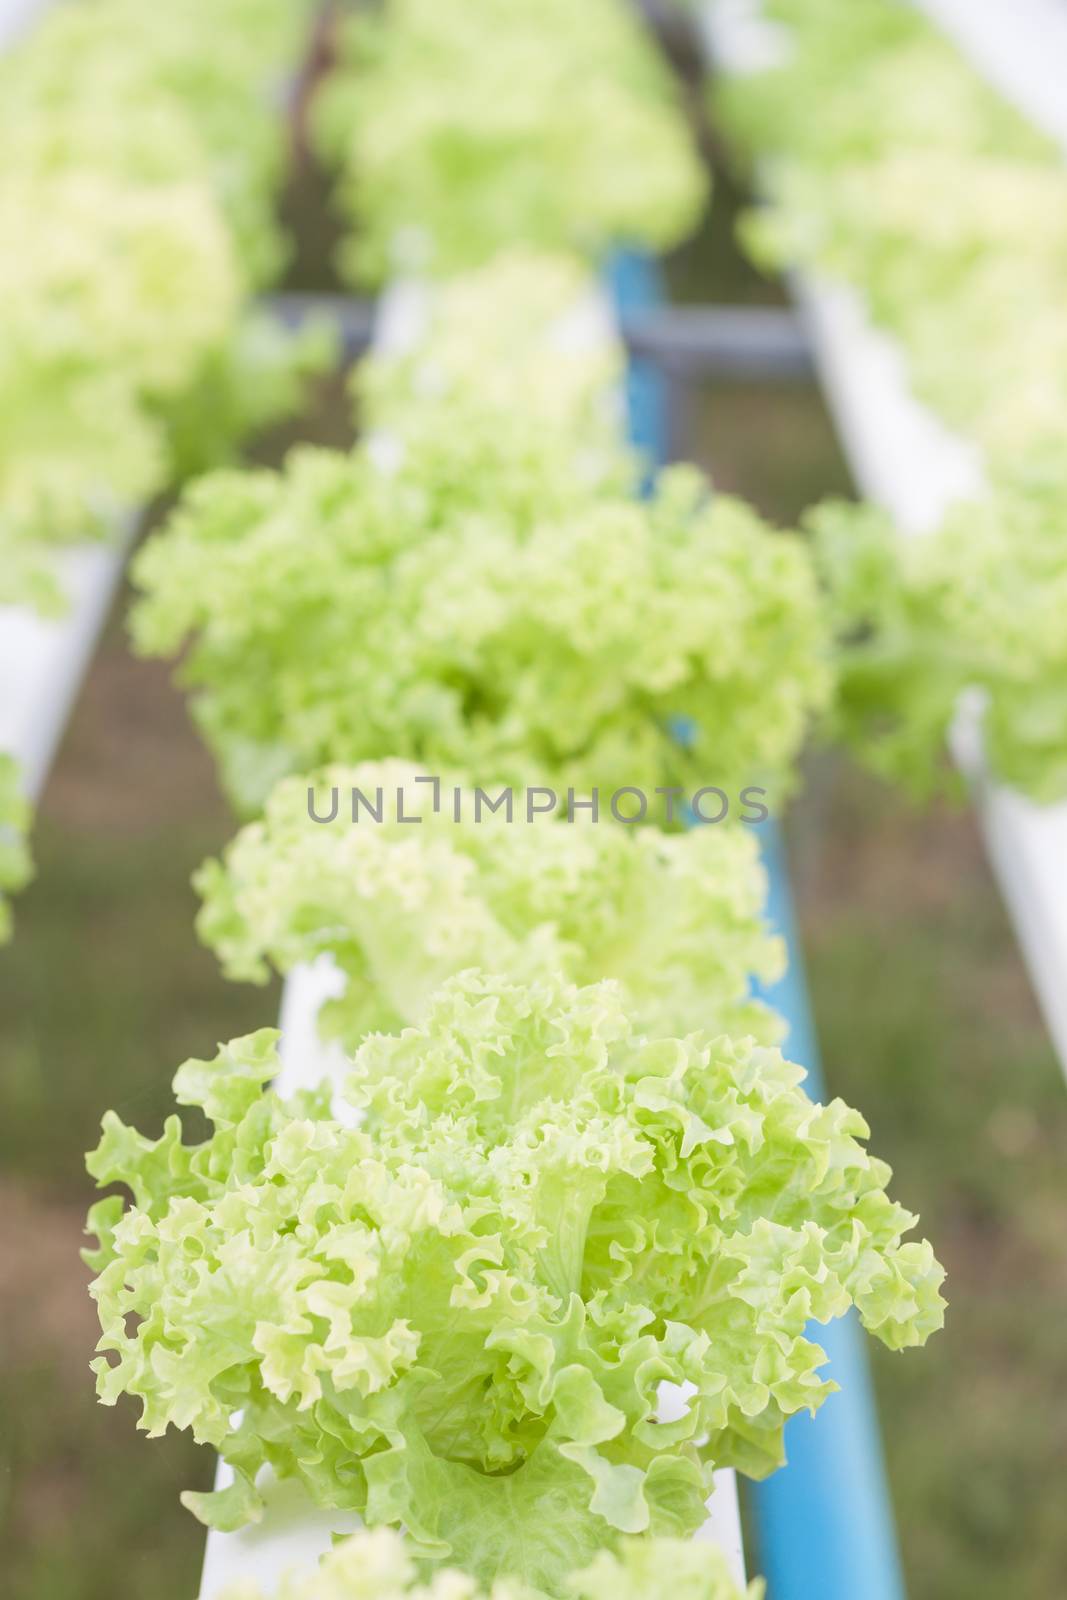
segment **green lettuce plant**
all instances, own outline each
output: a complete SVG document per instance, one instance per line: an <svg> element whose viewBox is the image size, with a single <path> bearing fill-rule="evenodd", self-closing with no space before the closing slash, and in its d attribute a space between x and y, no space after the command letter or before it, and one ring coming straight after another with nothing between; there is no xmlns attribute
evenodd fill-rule
<svg viewBox="0 0 1067 1600"><path fill-rule="evenodd" d="M835 721L837 730L873 767L921 795L950 780L944 754L947 736L965 690L981 696L984 752L993 775L1043 802L1067 796L1067 578L1064 531L1067 477L1058 462L1033 463L995 481L981 501L954 506L938 532L917 539L904 536L877 510L840 504L823 507L810 517L839 643Z"/></svg>
<svg viewBox="0 0 1067 1600"><path fill-rule="evenodd" d="M814 518L841 652L835 727L875 768L922 795L948 779L944 742L965 690L983 703L983 739L993 775L1043 801L1067 795L1067 668L1060 621L1067 477L1056 465L1067 418L1067 322L1061 290L1067 268L1067 176L1058 153L990 90L916 8L879 0L767 0L767 12L787 28L781 66L727 82L718 92L719 110L740 141L761 158L770 204L744 226L756 256L773 265L801 263L858 289L871 316L903 347L915 393L982 446L991 471L987 504L955 507L938 533L919 541L899 536L878 512L829 507Z"/></svg>
<svg viewBox="0 0 1067 1600"><path fill-rule="evenodd" d="M485 265L439 284L423 285L422 327L404 349L375 351L357 366L353 383L360 421L389 435L395 450L413 453L441 503L446 495L459 510L470 502L472 486L489 483L496 503L519 504L544 516L551 506L550 496L573 484L637 489L640 467L622 443L621 408L624 353L594 275L575 257L513 248L499 252Z"/></svg>
<svg viewBox="0 0 1067 1600"><path fill-rule="evenodd" d="M403 1525L415 1559L458 1565L483 1584L510 1573L550 1596L566 1595L565 1578L625 1534L684 1537L702 1524L713 1468L731 1465L760 1476L781 1463L784 1420L832 1392L806 1328L857 1307L864 1325L892 1349L922 1342L942 1321L941 1272L927 1243L901 1242L915 1220L886 1196L889 1168L866 1153L864 1119L838 1101L821 1108L802 1092L803 1071L770 1048L701 1033L652 1040L632 1027L616 984L523 983L468 971L442 986L419 1027L366 1039L336 1104L328 1086L286 1098L262 1087L279 1069L271 1030L225 1045L214 1062L189 1061L174 1079L178 1103L202 1109L214 1131L187 1145L177 1116L150 1140L109 1114L88 1168L100 1184L125 1183L133 1198L106 1197L89 1214L100 1247L88 1253L103 1335L95 1367L101 1400L138 1396L147 1433L185 1427L233 1466L234 1484L217 1494L186 1494L185 1503L210 1525L229 1529L257 1517L259 1468L298 1479L322 1506L355 1508L369 1525ZM679 1420L656 1420L662 1383L686 1386Z"/></svg>
<svg viewBox="0 0 1067 1600"><path fill-rule="evenodd" d="M193 380L203 351L226 336L239 308L239 288L229 242L209 195L196 186L139 189L85 171L32 183L10 177L0 181L0 228L21 247L4 253L0 268L0 316L11 329L0 345L0 522L10 538L67 539L113 525L121 510L150 494L165 473L166 443L161 423L145 402L149 394L165 399Z"/></svg>
<svg viewBox="0 0 1067 1600"><path fill-rule="evenodd" d="M284 473L220 473L194 484L165 530L145 547L133 570L143 596L131 617L135 646L146 654L168 654L188 645L180 677L194 692L193 707L238 806L259 808L276 777L322 764L399 756L469 773L478 781L550 785L558 791L712 784L734 794L752 784L781 793L812 713L822 704L829 684L820 610L809 553L794 537L771 532L747 505L710 492L695 468L664 472L646 503L608 492L592 494L568 472L549 496L551 512L499 503L490 479L471 486L466 514L432 492L433 474L409 448L398 470L382 469L371 443L348 456L307 449L294 452Z"/></svg>
<svg viewBox="0 0 1067 1600"><path fill-rule="evenodd" d="M277 1600L543 1600L543 1596L519 1580L499 1579L487 1596L474 1581L455 1569L443 1569L423 1583L401 1537L385 1528L351 1535L325 1556L317 1570L284 1578ZM573 1600L762 1600L763 1585L755 1581L742 1592L731 1577L721 1553L712 1545L680 1540L654 1539L623 1541L619 1556L602 1551L591 1566L567 1579L565 1593ZM238 1583L227 1589L221 1600L264 1600L262 1591L251 1581Z"/></svg>
<svg viewBox="0 0 1067 1600"><path fill-rule="evenodd" d="M915 391L948 421L977 439L998 465L1011 466L1021 450L1057 446L1067 414L1067 322L1060 291L1067 265L1067 175L1057 152L994 94L917 9L884 0L768 0L766 10L788 28L784 62L769 72L728 81L718 93L719 112L742 143L763 158L770 205L747 221L745 235L760 260L776 266L804 264L857 287L877 323L892 333L906 351Z"/></svg>
<svg viewBox="0 0 1067 1600"><path fill-rule="evenodd" d="M216 198L236 242L241 268L256 285L271 280L283 265L285 252L272 199L285 173L287 132L280 111L288 80L298 67L314 12L313 0L176 0L163 11L150 11L133 0L97 0L50 9L17 47L0 60L0 122L8 170L39 180L75 171L91 171L137 187L198 183Z"/></svg>
<svg viewBox="0 0 1067 1600"><path fill-rule="evenodd" d="M417 264L446 274L475 267L518 240L548 250L575 249L596 257L616 241L661 249L678 242L694 227L705 197L705 178L666 65L634 16L617 0L543 0L535 10L517 0L470 0L461 7L440 5L436 0L393 0L387 11L354 17L343 33L343 61L320 92L316 114L320 149L342 171L341 200L356 224L342 263L358 281L379 281L400 263Z"/></svg>
<svg viewBox="0 0 1067 1600"><path fill-rule="evenodd" d="M204 902L196 926L231 978L264 983L272 966L282 973L329 953L346 979L344 995L325 1004L322 1029L354 1050L368 1032L420 1021L433 994L446 977L475 966L526 979L561 972L580 984L611 976L624 984L630 1020L650 1033L683 1034L694 1028L778 1039L778 1018L749 994L752 977L768 982L781 975L784 951L761 920L767 886L755 834L738 826L697 828L687 834L620 826L607 816L597 825L485 811L469 784L461 792L461 821L454 821L453 788L446 779L435 793L410 763L388 762L327 770L311 779L286 779L271 794L262 820L245 827L220 861L207 862L194 880ZM381 812L379 823L356 801L361 820L352 821L353 791ZM318 824L308 812L313 791L316 815L329 817L331 793L337 800L335 819Z"/></svg>
<svg viewBox="0 0 1067 1600"><path fill-rule="evenodd" d="M100 0L98 4L57 7L0 65L0 135L6 158L0 185L0 231L20 243L0 260L0 565L24 576L3 586L5 599L55 604L55 587L42 592L40 546L111 533L124 512L157 492L174 474L215 463L244 428L273 418L296 403L306 371L326 358L321 334L286 341L243 319L242 302L282 261L273 208L284 159L284 132L271 80L295 66L311 7L268 0L177 0L160 16L128 0Z"/></svg>

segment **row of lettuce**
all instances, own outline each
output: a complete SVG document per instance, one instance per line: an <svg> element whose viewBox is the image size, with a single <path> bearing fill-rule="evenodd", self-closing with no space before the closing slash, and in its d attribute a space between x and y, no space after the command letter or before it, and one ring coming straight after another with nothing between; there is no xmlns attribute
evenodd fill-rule
<svg viewBox="0 0 1067 1600"><path fill-rule="evenodd" d="M642 499L643 466L622 442L621 351L605 333L593 263L614 240L665 248L696 223L705 186L667 70L622 0L526 7L499 0L394 0L350 23L314 118L356 219L344 262L364 281L395 271L423 273L421 325L405 349L375 355L355 379L364 439L351 453L298 448L281 472L218 471L198 481L137 559L133 639L142 652L183 655L182 679L245 826L223 858L202 868L200 932L232 977L257 982L328 955L339 989L318 1019L330 1077L291 1094L276 1090L278 1034L267 1028L179 1068L174 1093L211 1131L190 1143L177 1113L154 1140L109 1114L88 1167L109 1194L91 1210L100 1398L138 1397L147 1433L186 1428L232 1468L228 1487L182 1498L208 1527L230 1531L264 1516L262 1469L299 1481L311 1502L369 1525L283 1591L297 1600L664 1598L739 1600L722 1553L698 1533L719 1467L761 1477L782 1463L785 1421L833 1392L809 1329L852 1308L890 1349L919 1344L942 1323L941 1269L867 1149L864 1119L839 1101L818 1106L777 1046L783 1026L752 990L780 973L783 949L764 924L766 882L754 831L736 822L686 829L683 804L702 789L781 802L809 726L832 694L832 653L811 555L687 468L662 473ZM665 826L618 820L621 793L674 801Z"/></svg>
<svg viewBox="0 0 1067 1600"><path fill-rule="evenodd" d="M0 301L0 415L3 419L0 465L0 599L48 600L47 569L38 563L42 544L111 535L118 520L177 476L212 464L244 430L294 402L291 365L273 324L244 310L247 300L280 272L285 251L275 218L276 194L285 170L285 121L278 104L306 49L312 7L297 0L286 6L262 0L177 0L157 17L129 0L84 0L49 10L36 30L0 61L0 126L5 154L0 201L3 236L19 243L3 255Z"/></svg>
<svg viewBox="0 0 1067 1600"><path fill-rule="evenodd" d="M715 112L737 146L758 158L768 203L746 220L743 237L757 260L774 268L802 266L857 288L873 319L903 349L916 395L983 452L990 486L981 504L957 506L929 539L906 539L879 513L832 510L821 519L824 578L839 640L836 728L881 771L921 794L944 782L943 745L962 690L982 691L986 750L993 774L1044 802L1067 797L1067 459L1067 323L1063 295L1067 258L1067 174L1062 155L979 79L916 7L899 0L764 0L763 12L784 29L780 62L768 71L724 81L715 92Z"/></svg>
<svg viewBox="0 0 1067 1600"><path fill-rule="evenodd" d="M852 283L907 351L918 393L986 449L992 483L981 504L957 506L935 538L906 539L871 508L834 505L811 514L793 564L797 587L813 584L817 605L776 672L766 634L755 656L746 630L721 635L720 669L735 688L740 646L772 692L803 649L810 657L794 710L917 794L950 782L943 744L964 689L981 694L988 761L995 776L1046 802L1067 795L1067 645L1061 625L1067 582L1060 551L1067 478L1058 441L1067 371L1058 289L1067 255L1067 174L1051 149L983 86L928 24L902 0L768 0L791 43L782 66L717 90L717 114L772 176L773 199L745 228L761 261L812 266ZM3 68L3 126L12 152L0 197L26 247L4 260L11 327L0 372L0 408L9 421L0 455L0 598L58 604L44 544L112 527L120 507L214 458L240 433L296 401L302 371L323 349L284 343L271 320L240 307L277 270L283 251L272 211L281 164L280 120L262 85L297 58L309 7L234 0L210 14L215 53L203 62L204 0L185 0L159 23L123 0L86 0L62 9ZM459 485L503 474L547 515L533 443L481 441L508 425L509 372L498 368L490 331L501 318L547 320L564 263L508 274L499 255L515 245L596 256L617 238L664 248L691 227L706 187L661 67L611 4L587 7L579 17L518 17L509 0L482 0L458 21L449 8L398 0L347 28L342 61L313 108L318 147L341 170L340 201L354 222L342 265L363 286L391 271L477 269L497 257L492 279L467 287L470 312L447 359L480 376L464 420L422 396L419 453ZM270 719L247 673L232 676L211 639L235 629L270 661L307 647L271 598L288 580L247 560L275 625L221 613L242 557L218 548L202 564L203 605L165 615L167 583L139 626L146 648L199 628L203 716L214 721L233 792L258 805L268 776L320 760L380 753L374 737L355 746L305 713L296 658L287 664L287 695ZM583 472L626 477L593 374L576 360L574 402L587 433ZM632 704L647 740L657 701L689 715L686 670L634 655ZM20 888L29 872L11 763L0 755L6 810L0 891ZM541 393L526 393L546 429L567 436L577 421L554 396L554 367L540 363ZM427 698L418 712L394 661L383 674L399 717L437 717ZM426 569L423 594L395 602L444 616L449 586ZM337 650L334 685L314 663L316 702L346 694L344 650ZM516 580L513 628L531 625L534 593ZM562 666L554 680L574 716L587 707ZM472 765L463 728L435 756ZM312 492L310 458L277 499ZM386 584L391 559L384 549L362 554ZM331 610L335 632L364 620L353 598L351 615ZM692 540L693 572L708 566L705 537ZM612 539L582 512L586 543ZM213 537L194 507L188 539ZM556 740L556 705L545 707L546 739ZM785 708L766 713L768 743ZM387 422L389 395L369 397ZM474 302L491 293L484 326Z"/></svg>
<svg viewBox="0 0 1067 1600"><path fill-rule="evenodd" d="M306 49L314 12L311 0L178 0L157 12L129 0L75 0L49 9L35 30L0 60L0 234L7 243L0 261L0 606L24 605L49 616L62 616L68 602L54 557L65 546L118 538L136 509L172 481L218 463L244 434L301 405L304 373L329 356L322 333L289 340L269 317L249 310L249 299L279 274L286 254L274 212L287 161L285 119L280 109ZM0 752L0 888L19 888L29 874L25 848L10 842L27 821L12 757Z"/></svg>

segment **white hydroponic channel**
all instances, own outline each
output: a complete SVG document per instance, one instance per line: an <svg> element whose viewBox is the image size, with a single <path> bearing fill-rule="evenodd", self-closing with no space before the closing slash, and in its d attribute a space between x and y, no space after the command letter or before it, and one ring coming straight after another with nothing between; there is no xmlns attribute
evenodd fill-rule
<svg viewBox="0 0 1067 1600"><path fill-rule="evenodd" d="M44 9L49 0L0 0L0 49L8 47L20 33L26 29L40 11Z"/></svg>
<svg viewBox="0 0 1067 1600"><path fill-rule="evenodd" d="M58 550L52 563L67 605L61 617L44 618L28 607L0 606L0 751L16 757L24 789L32 801L39 797L121 575L136 521L129 517L107 542Z"/></svg>
<svg viewBox="0 0 1067 1600"><path fill-rule="evenodd" d="M330 1548L332 1534L354 1531L360 1525L357 1514L323 1511L313 1506L300 1486L273 1479L268 1470L256 1483L266 1503L262 1520L235 1533L208 1533L199 1600L215 1600L236 1579L253 1577L271 1594L287 1571L309 1567ZM338 1047L324 1044L317 1035L317 1015L324 1000L339 992L343 979L327 957L297 970L286 980L280 1017L282 1069L275 1086L287 1094L332 1077L339 1082L348 1066ZM386 291L379 305L373 349L378 353L401 352L417 341L426 317L426 291L418 284L396 284ZM744 1581L744 1563L735 1474L726 1470L716 1475L715 1491L708 1503L708 1519L696 1537L719 1544L738 1582ZM614 318L606 299L592 295L559 332L563 340L587 346L615 338ZM676 1386L665 1386L660 1409L664 1420L682 1413L686 1397ZM395 456L395 447L387 437L379 436L376 442L385 465ZM225 1487L233 1478L225 1463L219 1462L217 1487Z"/></svg>
<svg viewBox="0 0 1067 1600"><path fill-rule="evenodd" d="M874 327L858 294L846 287L807 273L793 275L793 290L806 319L823 386L856 481L867 498L888 510L902 531L918 537L935 529L954 500L979 496L984 490L983 462L978 449L953 433L911 392L905 357L892 340ZM1067 1072L1067 802L1044 807L991 780L984 761L979 720L973 707L963 704L951 740L953 757L967 778L989 856L1010 914L1061 1065ZM1050 0L923 0L923 9L949 28L975 62L987 66L989 79L1067 147L1067 7ZM708 59L722 70L738 76L766 69L789 50L789 33L763 16L759 0L714 0L701 6L700 21Z"/></svg>
<svg viewBox="0 0 1067 1600"><path fill-rule="evenodd" d="M1056 141L1067 156L1067 7L1062 0L912 0L949 37L979 72L1035 125Z"/></svg>

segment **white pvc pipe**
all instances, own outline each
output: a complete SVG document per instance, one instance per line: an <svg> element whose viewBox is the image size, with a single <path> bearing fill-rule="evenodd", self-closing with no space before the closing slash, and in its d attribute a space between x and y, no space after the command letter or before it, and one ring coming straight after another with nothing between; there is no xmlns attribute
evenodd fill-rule
<svg viewBox="0 0 1067 1600"><path fill-rule="evenodd" d="M51 0L0 0L0 49L8 48L32 25L38 14L46 8Z"/></svg>
<svg viewBox="0 0 1067 1600"><path fill-rule="evenodd" d="M1067 153L1067 9L1062 0L912 0L946 34L989 83Z"/></svg>
<svg viewBox="0 0 1067 1600"><path fill-rule="evenodd" d="M59 618L46 618L25 607L0 607L0 751L15 756L25 793L35 802L39 797L93 649L115 593L135 527L132 517L118 530L110 542L56 550L53 566L68 607Z"/></svg>

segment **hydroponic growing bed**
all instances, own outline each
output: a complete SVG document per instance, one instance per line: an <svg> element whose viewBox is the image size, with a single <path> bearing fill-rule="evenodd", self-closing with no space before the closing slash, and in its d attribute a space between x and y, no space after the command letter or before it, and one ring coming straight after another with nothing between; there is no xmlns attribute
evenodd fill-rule
<svg viewBox="0 0 1067 1600"><path fill-rule="evenodd" d="M175 1115L158 1138L108 1115L88 1168L107 1194L91 1212L100 1399L137 1398L148 1434L184 1429L221 1458L216 1490L182 1497L208 1530L202 1598L390 1596L735 1600L745 1589L734 1475L770 1482L756 1503L772 1597L900 1594L857 1325L894 1349L922 1343L941 1323L940 1266L895 1198L859 1111L822 1099L795 948L775 827L815 727L921 791L941 783L946 739L970 781L1061 1055L1067 1046L1061 514L1059 323L997 322L1013 260L997 201L1018 194L1022 218L1056 218L1062 163L896 0L778 0L702 11L723 127L759 161L770 204L746 226L753 251L793 273L816 353L867 507L822 507L799 539L661 456L654 377L624 361L618 314L699 218L707 185L674 79L623 1L397 0L345 16L272 0L183 1L160 23L126 0L76 0L25 38L0 74L0 122L12 151L0 212L29 242L3 278L27 336L0 368L0 393L21 425L0 448L0 551L5 558L0 725L1 885L25 880L24 797L37 797L139 506L178 481L182 497L134 558L131 639L142 654L181 657L180 676L242 826L230 848L198 873L199 935L235 981L287 980L281 1021L178 1068L174 1103L202 1114L199 1143ZM350 452L297 447L279 473L220 464L255 424L300 407L304 376L331 356L248 309L283 260L273 213L284 168L277 87L298 73L316 29L331 47L303 129L338 182L345 276L380 299L374 346L353 377L364 434ZM1025 265L1027 310L1060 292L1061 237L1049 222ZM899 128L899 83L917 73L932 85L917 127Z"/></svg>

